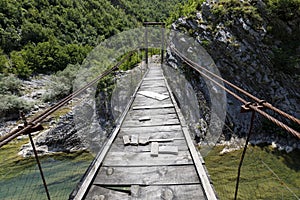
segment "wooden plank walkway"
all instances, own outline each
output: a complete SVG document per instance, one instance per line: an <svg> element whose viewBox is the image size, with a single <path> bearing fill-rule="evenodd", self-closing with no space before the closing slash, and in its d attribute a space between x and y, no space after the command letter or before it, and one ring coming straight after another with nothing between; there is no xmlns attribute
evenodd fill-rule
<svg viewBox="0 0 300 200"><path fill-rule="evenodd" d="M96 160L92 169L83 183L76 196L75 199L86 199L90 200L111 199L163 199L167 200L176 199L217 199L211 185L203 166L203 162L198 152L196 151L181 113L173 97L164 77L160 64L149 64L149 70L138 88L127 113L123 115L123 121L117 128L108 142L107 145Z"/></svg>

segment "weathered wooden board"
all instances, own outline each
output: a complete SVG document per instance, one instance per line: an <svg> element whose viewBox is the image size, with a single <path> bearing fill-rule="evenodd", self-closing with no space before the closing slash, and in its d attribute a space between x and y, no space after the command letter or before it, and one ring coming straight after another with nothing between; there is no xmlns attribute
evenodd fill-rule
<svg viewBox="0 0 300 200"><path fill-rule="evenodd" d="M139 117L146 116L152 116L168 114L176 114L175 109L173 108L165 108L161 109L154 109L138 110L130 110L127 115L128 116L135 116Z"/></svg>
<svg viewBox="0 0 300 200"><path fill-rule="evenodd" d="M180 200L204 200L206 199L203 193L202 188L200 184L193 184L191 185L179 185L159 186L154 186L140 187L139 192L139 196L134 199L141 200L154 200L158 199L171 200L175 199Z"/></svg>
<svg viewBox="0 0 300 200"><path fill-rule="evenodd" d="M125 122L126 121L140 121L138 120L142 117L146 117L145 116L149 117L151 121L158 119L162 119L166 120L171 119L178 119L178 117L176 113L164 113L154 114L153 112L153 115L141 115L140 116L140 112L129 112L127 115ZM137 115L138 113L139 115ZM147 119L146 121L148 121Z"/></svg>
<svg viewBox="0 0 300 200"><path fill-rule="evenodd" d="M136 146L130 145L126 145L126 146L120 142L116 140L112 146L110 150L112 152L137 152L135 153L142 152L150 152L150 144L146 145L140 145ZM174 146L178 148L178 151L188 151L188 148L184 139L180 140L174 140L174 142L169 142L159 143L161 148L162 145L163 146Z"/></svg>
<svg viewBox="0 0 300 200"><path fill-rule="evenodd" d="M173 185L151 186L146 186L146 187L135 185L131 188L136 188L131 193L131 195L127 193L105 188L97 185L93 185L89 193L85 199L88 200L103 199L114 200L118 199L127 200L147 200L162 199L169 200L173 199L202 200L206 199L204 195L200 184L189 184L187 185ZM123 185L118 188L123 189ZM115 187L116 189L119 187Z"/></svg>
<svg viewBox="0 0 300 200"><path fill-rule="evenodd" d="M150 155L153 157L158 157L159 147L159 143L157 142L152 142L151 144L151 148Z"/></svg>
<svg viewBox="0 0 300 200"><path fill-rule="evenodd" d="M172 102L168 99L162 100L164 101L160 101L153 99L148 98L150 99L136 99L134 103L133 102L133 106L158 106L162 104L172 104Z"/></svg>
<svg viewBox="0 0 300 200"><path fill-rule="evenodd" d="M165 81L163 80L153 80L151 81L143 81L141 87L146 87L144 86L151 87L166 87Z"/></svg>
<svg viewBox="0 0 300 200"><path fill-rule="evenodd" d="M145 81L149 81L160 80L164 80L166 79L162 76L158 77L147 77L149 78L145 77L143 80Z"/></svg>
<svg viewBox="0 0 300 200"><path fill-rule="evenodd" d="M160 136L161 134L163 135L169 133L173 135L181 134L183 137L183 133L180 125L173 125L171 126L162 126L144 127L140 127L142 128L136 127L130 128L122 127L120 131L119 136L124 134L128 135L129 134L147 134L156 135L156 134ZM176 136L171 136L174 137L178 137ZM163 136L162 138L164 138ZM167 136L166 138L168 138Z"/></svg>
<svg viewBox="0 0 300 200"><path fill-rule="evenodd" d="M110 199L115 199L130 200L131 198L128 193L123 192L119 192L114 190L107 189L103 187L95 185L93 185L90 190L85 199L86 200L93 200Z"/></svg>
<svg viewBox="0 0 300 200"><path fill-rule="evenodd" d="M170 97L167 95L163 95L163 94L151 91L140 91L136 94L144 96L148 98L150 98L161 101L166 99Z"/></svg>
<svg viewBox="0 0 300 200"><path fill-rule="evenodd" d="M180 124L179 120L176 114L169 114L161 115L151 116L151 119L146 121L140 121L139 118L141 117L137 116L132 116L129 114L126 119L123 123L123 127L138 126L140 127L145 126L154 126L167 125Z"/></svg>
<svg viewBox="0 0 300 200"><path fill-rule="evenodd" d="M123 127L146 127L157 126L164 125L162 126L175 125L179 125L180 123L178 119L158 118L160 119L152 119L154 120L140 122L135 120L128 120L123 123Z"/></svg>
<svg viewBox="0 0 300 200"><path fill-rule="evenodd" d="M191 158L190 153L187 151L179 151L178 155L164 154L159 154L158 157L151 157L150 152L135 153L133 152L109 152L106 157L104 161L104 166L147 166L168 165L181 165L192 164L193 162Z"/></svg>
<svg viewBox="0 0 300 200"><path fill-rule="evenodd" d="M159 104L161 105L156 105L150 106L152 105L148 106L147 105L143 106L134 106L133 105L132 110L138 110L151 109L155 109L170 108L174 108L174 105L172 104Z"/></svg>
<svg viewBox="0 0 300 200"><path fill-rule="evenodd" d="M166 87L141 87L139 91L147 91L151 90L153 92L161 93L162 94L166 94L168 91Z"/></svg>
<svg viewBox="0 0 300 200"><path fill-rule="evenodd" d="M183 166L168 166L146 167L102 167L99 172L93 184L102 185L156 185L191 184L200 183L194 166L192 165L185 165Z"/></svg>

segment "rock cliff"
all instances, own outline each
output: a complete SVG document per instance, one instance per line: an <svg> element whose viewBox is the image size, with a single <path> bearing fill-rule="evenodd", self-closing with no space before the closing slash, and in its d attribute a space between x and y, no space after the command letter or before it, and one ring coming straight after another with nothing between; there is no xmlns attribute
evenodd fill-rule
<svg viewBox="0 0 300 200"><path fill-rule="evenodd" d="M298 10L290 12L295 16L291 17L270 14L270 6L264 1L259 1L248 0L244 1L233 0L229 1L205 1L194 15L190 17L182 17L172 24L172 29L187 33L198 41L207 51L213 59L221 73L222 77L249 92L258 98L266 100L276 107L298 118L300 117L300 93L299 84L300 77L299 68L300 46L300 39L298 33L300 33L300 14ZM251 141L254 143L270 143L275 142L284 145L291 145L296 146L294 139L264 118L257 115L255 125L255 134ZM227 133L226 138L230 139L232 132L238 137L244 136L248 131L250 119L249 115L239 114L241 103L231 96L227 94L227 111L226 124L232 131ZM274 116L287 123L289 122L277 115ZM196 88L202 85L193 83L193 87ZM181 59L177 58L178 65ZM294 51L288 53L289 49Z"/></svg>

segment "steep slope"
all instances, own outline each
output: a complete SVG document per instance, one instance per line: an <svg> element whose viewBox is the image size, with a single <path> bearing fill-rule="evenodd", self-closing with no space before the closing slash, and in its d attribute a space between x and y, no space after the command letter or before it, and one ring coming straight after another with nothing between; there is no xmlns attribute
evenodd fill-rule
<svg viewBox="0 0 300 200"><path fill-rule="evenodd" d="M202 4L199 2L193 6L189 5L189 12L185 11L186 17L182 17L172 24L172 29L183 31L190 34L193 37L205 48L214 60L224 78L243 88L247 91L260 98L266 100L275 106L299 118L300 98L299 82L300 78L299 68L300 46L300 40L299 36L300 30L300 2L296 0L283 1L261 0L256 1L249 0L245 1L233 0L223 0L219 1L206 1ZM227 123L236 135L243 137L248 130L249 117L240 114L240 103L228 94L228 105ZM268 141L278 141L281 136L287 134L280 129L275 129L273 124L267 120L259 117L256 123L256 136L257 140ZM277 132L271 136L257 136L261 133L273 133Z"/></svg>

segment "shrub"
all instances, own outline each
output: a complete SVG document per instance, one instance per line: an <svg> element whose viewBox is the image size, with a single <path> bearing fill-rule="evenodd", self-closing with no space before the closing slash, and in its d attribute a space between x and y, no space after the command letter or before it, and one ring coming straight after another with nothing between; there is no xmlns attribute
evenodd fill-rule
<svg viewBox="0 0 300 200"><path fill-rule="evenodd" d="M14 95L6 95L0 94L0 100L1 98L0 105L0 113L1 121L11 119L17 119L19 116L19 111L21 110L25 112L27 112L30 110L31 106L28 102Z"/></svg>
<svg viewBox="0 0 300 200"><path fill-rule="evenodd" d="M80 68L79 64L74 65L70 64L62 71L59 71L54 75L51 78L51 83L47 86L47 90L48 92L43 95L42 99L45 101L49 101L58 100L66 96L72 92L73 81L74 81L77 75Z"/></svg>
<svg viewBox="0 0 300 200"><path fill-rule="evenodd" d="M20 95L21 82L22 81L15 76L16 75L10 74L7 76L5 76L2 74L0 74L0 94L5 94Z"/></svg>

